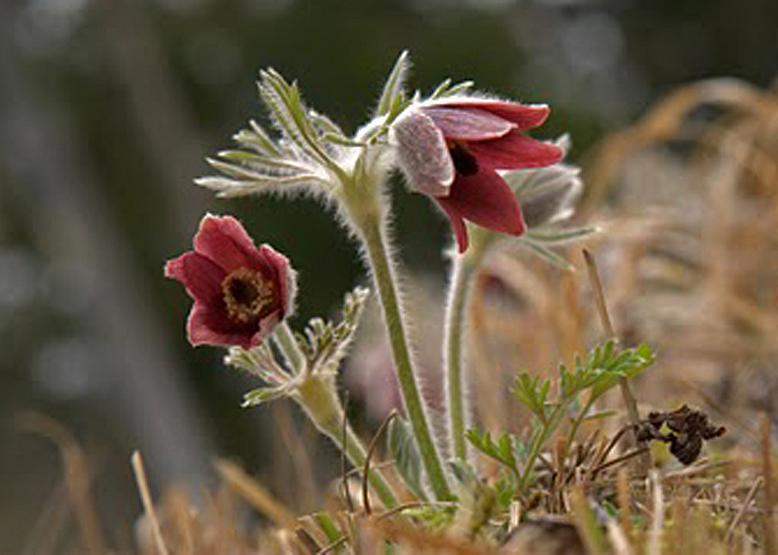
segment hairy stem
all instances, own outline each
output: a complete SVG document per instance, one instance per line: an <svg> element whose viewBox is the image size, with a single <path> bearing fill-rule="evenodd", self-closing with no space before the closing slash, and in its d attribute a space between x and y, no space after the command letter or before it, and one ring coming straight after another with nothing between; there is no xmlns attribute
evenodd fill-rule
<svg viewBox="0 0 778 555"><path fill-rule="evenodd" d="M467 444L465 440L465 429L468 416L463 381L463 343L465 315L472 278L477 267L477 262L465 254L454 259L452 263L448 300L446 308L443 354L447 394L450 443L454 456L461 459L467 459Z"/></svg>
<svg viewBox="0 0 778 555"><path fill-rule="evenodd" d="M335 392L334 384L328 382L329 379L314 375L302 381L295 399L319 430L333 441L358 471L364 467L366 456L366 450L362 442L345 419L344 413L340 402ZM397 504L397 500L390 485L386 482L379 472L371 470L366 478L379 498L386 508L394 508Z"/></svg>
<svg viewBox="0 0 778 555"><path fill-rule="evenodd" d="M395 283L395 279L386 244L386 240L378 210L371 211L374 217L355 218L364 241L374 281L380 298L401 392L406 410L430 484L438 500L450 500L452 497L438 451L431 434L425 405L420 394L408 344L400 301Z"/></svg>
<svg viewBox="0 0 778 555"><path fill-rule="evenodd" d="M284 356L291 370L294 374L298 374L304 372L305 362L305 358L286 320L283 320L276 328L274 336L276 343Z"/></svg>

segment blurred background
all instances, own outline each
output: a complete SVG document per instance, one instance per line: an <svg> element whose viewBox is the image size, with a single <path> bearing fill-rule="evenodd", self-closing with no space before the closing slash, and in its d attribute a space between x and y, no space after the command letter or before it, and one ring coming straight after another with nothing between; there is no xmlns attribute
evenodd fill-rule
<svg viewBox="0 0 778 555"><path fill-rule="evenodd" d="M363 122L395 57L404 48L410 49L415 67L410 85L428 91L443 78L474 79L478 87L513 98L552 104L552 118L537 135L550 138L567 131L573 136L572 160L580 159L608 132L629 124L662 95L683 82L718 75L736 76L765 89L778 71L778 3L771 0L610 0L27 0L0 1L0 492L0 553L20 553L38 517L62 495L63 470L56 444L75 440L88 454L96 501L116 544L128 543L139 507L128 460L133 448L142 450L155 484L178 483L195 490L213 479L210 462L214 455L233 457L274 488L273 459L290 457L273 426L314 437L295 418L272 407L245 411L239 407L240 395L251 385L235 372L223 370L220 349L188 347L182 326L190 303L179 286L162 278L163 261L187 249L203 212L236 214L256 238L286 253L300 273L301 293L295 323L335 311L344 291L365 278L353 245L319 206L304 200L291 203L267 199L220 201L191 185L192 178L210 172L202 158L230 145L229 137L251 117L263 119L253 81L259 69L270 65L299 82L308 103L352 131ZM442 252L450 231L426 200L395 186L400 253L407 268L438 283L445 278ZM330 446L310 443L326 460L337 461Z"/></svg>

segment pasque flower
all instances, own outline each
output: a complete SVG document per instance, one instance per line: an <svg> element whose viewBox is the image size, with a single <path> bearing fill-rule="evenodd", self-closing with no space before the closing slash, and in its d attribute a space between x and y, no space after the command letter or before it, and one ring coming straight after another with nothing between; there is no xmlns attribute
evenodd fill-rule
<svg viewBox="0 0 778 555"><path fill-rule="evenodd" d="M549 112L547 105L530 105L473 97L454 97L427 101L409 107L392 123L389 136L396 149L399 164L413 190L429 195L434 199L449 219L461 253L468 248L468 235L464 220L495 231L518 235L524 232L525 224L519 204L514 194L496 170L547 166L558 162L564 154L557 145L536 140L519 133L543 124Z"/></svg>
<svg viewBox="0 0 778 555"><path fill-rule="evenodd" d="M259 345L289 312L294 296L294 273L287 258L266 244L257 248L243 226L234 217L205 215L193 240L194 250L168 261L165 267L165 276L181 282L194 302L187 321L187 336L192 345L209 345L240 346L247 349Z"/></svg>

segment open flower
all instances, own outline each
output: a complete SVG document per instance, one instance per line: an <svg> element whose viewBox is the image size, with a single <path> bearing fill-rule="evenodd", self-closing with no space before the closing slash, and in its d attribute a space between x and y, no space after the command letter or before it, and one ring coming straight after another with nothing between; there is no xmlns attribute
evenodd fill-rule
<svg viewBox="0 0 778 555"><path fill-rule="evenodd" d="M558 146L527 137L519 132L542 125L550 112L546 105L530 105L478 98L464 97L428 101L410 107L392 123L390 138L397 150L398 161L412 189L432 197L448 217L456 237L460 252L465 252L469 243L464 219L494 231L517 235L524 233L525 225L519 204L514 194L496 170L547 166L560 160L564 154Z"/></svg>
<svg viewBox="0 0 778 555"><path fill-rule="evenodd" d="M165 267L165 276L176 280L183 284L194 303L189 315L187 325L188 339L193 346L204 344L249 348L259 345L282 319L289 313L295 291L294 274L287 258L266 244L257 248L241 224L234 217L205 215L194 238L194 250L168 261Z"/></svg>

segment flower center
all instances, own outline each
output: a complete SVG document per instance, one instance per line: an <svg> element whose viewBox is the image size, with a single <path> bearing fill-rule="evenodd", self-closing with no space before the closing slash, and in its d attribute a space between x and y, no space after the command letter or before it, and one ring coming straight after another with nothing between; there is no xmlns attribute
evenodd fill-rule
<svg viewBox="0 0 778 555"><path fill-rule="evenodd" d="M457 142L455 142L449 146L449 150L456 172L463 176L470 176L478 173L479 167L476 157L468 150L466 146Z"/></svg>
<svg viewBox="0 0 778 555"><path fill-rule="evenodd" d="M244 267L233 271L225 277L221 284L223 297L229 318L240 323L247 323L260 318L262 311L274 303L276 292L274 283L265 279L259 272Z"/></svg>

